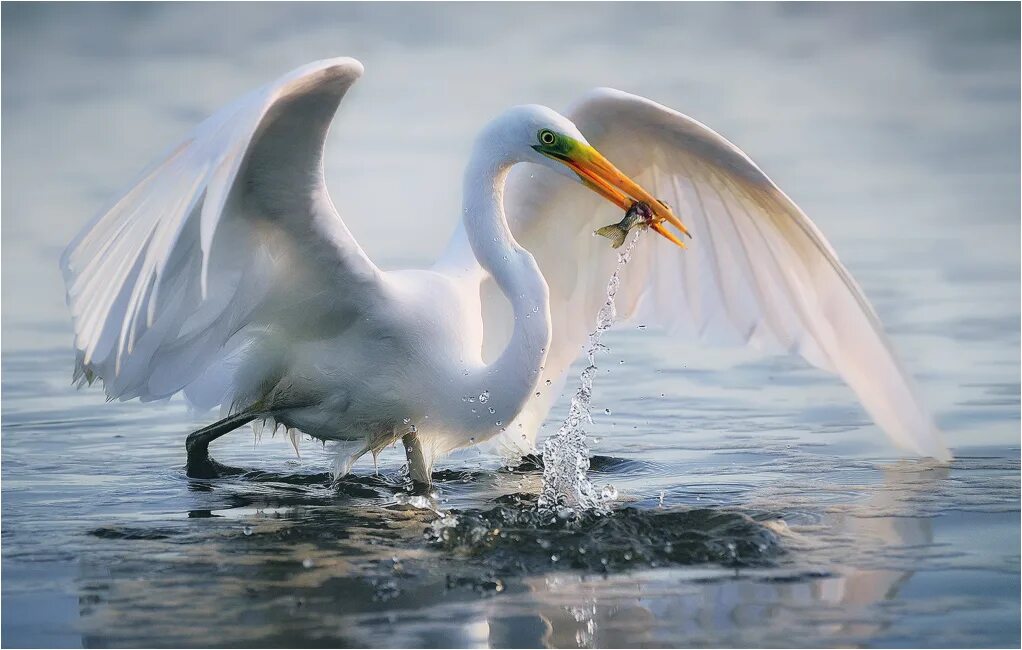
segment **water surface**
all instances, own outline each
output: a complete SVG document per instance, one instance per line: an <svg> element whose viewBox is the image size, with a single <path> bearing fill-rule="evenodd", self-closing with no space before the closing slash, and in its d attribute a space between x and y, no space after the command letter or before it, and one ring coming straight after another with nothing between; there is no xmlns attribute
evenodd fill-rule
<svg viewBox="0 0 1022 650"><path fill-rule="evenodd" d="M3 11L2 641L5 646L333 645L338 646L1015 646L1019 645L1019 11L1017 5L329 5L5 5ZM303 441L298 457L287 440L238 431L212 446L217 459L253 470L247 475L211 482L184 477L183 435L210 420L180 404L105 404L100 392L72 390L70 333L56 257L78 228L148 160L228 99L303 62L332 55L356 55L367 67L328 143L327 181L346 222L369 253L387 267L426 263L439 252L457 217L461 169L475 131L504 106L530 101L562 107L591 86L609 85L652 97L706 122L742 146L818 223L874 303L957 455L950 467L898 456L841 383L801 362L671 341L653 328L611 331L594 386L594 480L620 493L612 515L575 524L530 516L541 478L538 470L507 471L486 451L467 450L442 462L428 508L409 496L397 449L336 485L328 480L329 456L316 442ZM564 398L546 425L552 431L568 409ZM383 193L395 204L385 216L373 208Z"/></svg>

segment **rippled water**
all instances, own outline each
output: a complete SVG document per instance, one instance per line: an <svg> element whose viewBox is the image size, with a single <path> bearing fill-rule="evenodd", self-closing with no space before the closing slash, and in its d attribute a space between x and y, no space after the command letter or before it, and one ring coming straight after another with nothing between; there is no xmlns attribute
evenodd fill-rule
<svg viewBox="0 0 1022 650"><path fill-rule="evenodd" d="M1019 17L1017 5L743 5L496 5L4 6L3 11L2 642L5 646L253 645L478 646L1017 646L1019 640ZM458 213L456 187L474 130L503 106L530 100L562 106L587 87L609 84L657 98L716 127L744 147L819 224L872 300L926 396L957 457L949 466L897 457L842 384L800 362L671 341L652 327L610 331L594 384L591 480L619 491L610 514L566 520L536 512L542 472L524 465L510 472L485 450L465 450L438 465L434 496L409 492L397 449L332 485L329 456L316 444L301 440L299 458L286 437L237 432L212 445L215 458L252 471L218 481L189 480L184 473L184 434L210 420L179 404L104 404L100 392L72 390L68 324L56 259L63 245L116 188L198 119L232 96L302 62L336 53L359 56L368 69L328 147L327 171L336 203L369 253L389 266L427 261L441 247ZM553 431L569 411L567 394L547 422ZM388 216L373 209L383 191L394 204Z"/></svg>

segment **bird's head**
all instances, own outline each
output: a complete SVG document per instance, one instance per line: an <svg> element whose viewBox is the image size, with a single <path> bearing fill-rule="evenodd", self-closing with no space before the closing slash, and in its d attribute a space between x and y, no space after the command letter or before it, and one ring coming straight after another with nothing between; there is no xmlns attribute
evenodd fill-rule
<svg viewBox="0 0 1022 650"><path fill-rule="evenodd" d="M518 161L535 163L552 169L558 173L582 184L625 211L638 202L649 204L653 219L646 225L679 246L684 247L680 239L664 226L664 222L671 224L682 233L688 234L687 229L670 208L618 169L589 143L573 122L555 111L544 106L526 105L510 109L496 122L501 128L501 138L509 152L515 152Z"/></svg>

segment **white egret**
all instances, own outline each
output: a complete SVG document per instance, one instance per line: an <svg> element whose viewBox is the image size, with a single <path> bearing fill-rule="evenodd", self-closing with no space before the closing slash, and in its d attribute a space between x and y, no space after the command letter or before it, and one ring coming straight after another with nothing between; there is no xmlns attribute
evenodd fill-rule
<svg viewBox="0 0 1022 650"><path fill-rule="evenodd" d="M584 341L615 258L606 240L590 234L638 201L653 207L652 228L674 242L686 230L669 206L684 215L693 238L687 252L658 237L641 240L618 292L620 317L658 324L683 335L730 339L766 350L798 353L812 364L840 374L895 443L912 452L947 460L949 453L862 292L812 222L735 146L697 121L641 97L607 89L592 91L563 116L540 105L514 107L492 121L478 137L465 173L462 220L445 253L431 269L382 271L368 258L342 222L324 186L322 161L325 136L342 97L364 71L359 61L340 58L311 63L235 101L206 120L150 168L67 247L62 259L77 349L76 381L102 380L109 398L159 400L180 393L201 409L219 406L226 418L187 437L189 475L210 477L223 468L208 457L208 442L252 420L267 420L340 445L335 471L343 475L360 456L403 439L414 479L428 483L434 457L505 433L511 443L530 446Z"/></svg>

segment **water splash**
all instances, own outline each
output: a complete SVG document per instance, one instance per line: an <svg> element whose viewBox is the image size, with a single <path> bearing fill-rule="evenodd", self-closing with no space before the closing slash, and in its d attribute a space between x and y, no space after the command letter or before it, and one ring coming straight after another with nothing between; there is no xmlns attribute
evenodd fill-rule
<svg viewBox="0 0 1022 650"><path fill-rule="evenodd" d="M597 369L596 354L604 347L601 342L603 333L612 326L616 318L615 298L620 284L620 273L629 260L642 229L636 229L628 243L619 251L616 269L607 283L606 299L597 316L596 328L590 333L586 354L587 366L581 371L579 386L572 398L568 415L556 433L548 438L543 445L543 487L538 503L539 509L553 511L563 518L573 518L578 511L604 510L607 503L616 498L617 492L611 485L599 490L587 477L590 464L590 451L587 441L587 426L592 423L591 410L592 386Z"/></svg>

